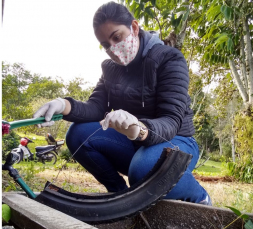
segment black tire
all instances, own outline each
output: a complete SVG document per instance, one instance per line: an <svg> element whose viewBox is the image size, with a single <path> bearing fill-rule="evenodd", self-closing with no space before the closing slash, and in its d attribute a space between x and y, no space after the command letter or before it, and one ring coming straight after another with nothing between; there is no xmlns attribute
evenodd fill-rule
<svg viewBox="0 0 253 229"><path fill-rule="evenodd" d="M114 194L94 195L82 195L68 192L48 182L45 187L45 188L36 198L37 201L67 214L84 222L96 224L104 222L110 222L134 215L139 212L145 210L149 206L159 200L165 195L174 187L185 171L191 159L191 155L178 151L173 150L169 148L165 148L158 162L145 178L135 184L126 190Z"/></svg>
<svg viewBox="0 0 253 229"><path fill-rule="evenodd" d="M49 165L53 165L55 164L57 160L57 155L56 157L55 153L51 152L49 152L45 154L43 156L42 154L41 160L43 164Z"/></svg>

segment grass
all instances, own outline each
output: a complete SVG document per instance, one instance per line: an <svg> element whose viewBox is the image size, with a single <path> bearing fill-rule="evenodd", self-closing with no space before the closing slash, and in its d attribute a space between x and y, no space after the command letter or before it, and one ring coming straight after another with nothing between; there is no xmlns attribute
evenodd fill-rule
<svg viewBox="0 0 253 229"><path fill-rule="evenodd" d="M75 192L97 192L106 191L104 187L95 180L96 179L77 163L68 163L62 168L62 165L65 165L66 160L58 160L55 165L45 165L39 162L35 162L31 161L29 162L23 161L20 163L14 165L14 168L18 170L20 175L30 188L35 192L43 190L46 182L47 181L53 182L57 176L57 180L53 183L56 185L63 188L68 191ZM7 171L3 171L2 174L3 175L2 179L3 183L2 187L2 191L22 191L20 187L16 185L10 177ZM59 173L60 167L63 170Z"/></svg>
<svg viewBox="0 0 253 229"><path fill-rule="evenodd" d="M199 181L200 184L206 189L210 196L212 200L213 206L218 207L226 208L226 206L234 207L242 212L244 212L253 213L253 184L248 184L237 182L205 182Z"/></svg>
<svg viewBox="0 0 253 229"><path fill-rule="evenodd" d="M206 189L210 196L212 200L213 205L216 207L221 207L226 208L226 206L230 206L235 208L243 212L253 213L253 184L248 184L240 182L232 181L234 182L222 181L222 180L203 182L205 181L198 180L201 185ZM224 177L227 171L221 162L217 162L209 160L203 165L193 171L194 173L203 177Z"/></svg>
<svg viewBox="0 0 253 229"><path fill-rule="evenodd" d="M221 162L217 162L209 160L205 163L205 164L194 170L193 172L199 174L199 175L210 176L220 176L225 175L226 171L227 170L223 167Z"/></svg>

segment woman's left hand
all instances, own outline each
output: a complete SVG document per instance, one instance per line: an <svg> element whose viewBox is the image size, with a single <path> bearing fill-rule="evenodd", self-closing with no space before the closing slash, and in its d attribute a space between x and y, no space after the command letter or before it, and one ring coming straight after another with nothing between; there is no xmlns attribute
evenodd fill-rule
<svg viewBox="0 0 253 229"><path fill-rule="evenodd" d="M126 111L120 109L120 110L113 111L107 114L104 120L103 119L100 123L102 126L103 130L105 130L109 127L113 128L117 131L125 135L131 140L135 140L138 136L140 132L140 128L138 120L136 117Z"/></svg>

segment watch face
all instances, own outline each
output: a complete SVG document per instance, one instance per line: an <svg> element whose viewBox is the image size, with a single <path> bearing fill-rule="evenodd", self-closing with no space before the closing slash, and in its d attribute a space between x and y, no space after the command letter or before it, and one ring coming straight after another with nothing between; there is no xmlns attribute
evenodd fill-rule
<svg viewBox="0 0 253 229"><path fill-rule="evenodd" d="M144 129L144 127L141 127L140 130L140 132L138 136L135 140L139 141L140 140L141 140L146 133L146 131L148 130Z"/></svg>
<svg viewBox="0 0 253 229"><path fill-rule="evenodd" d="M141 128L140 131L140 135L143 135L141 136L145 135L146 131Z"/></svg>

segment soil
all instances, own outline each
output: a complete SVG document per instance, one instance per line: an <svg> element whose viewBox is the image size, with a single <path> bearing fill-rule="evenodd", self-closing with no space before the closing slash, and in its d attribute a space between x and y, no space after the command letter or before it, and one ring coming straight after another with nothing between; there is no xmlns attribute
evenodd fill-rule
<svg viewBox="0 0 253 229"><path fill-rule="evenodd" d="M195 173L193 174L195 178L199 181L206 182L231 182L236 181L231 177L227 176L219 177L215 177L205 176L199 175Z"/></svg>
<svg viewBox="0 0 253 229"><path fill-rule="evenodd" d="M49 170L44 170L46 171L41 172L36 176L38 176L52 182L54 180L55 180L53 183L61 188L63 183L67 181L69 183L73 185L77 185L85 189L85 187L88 191L89 189L93 190L97 190L99 192L106 192L106 188L93 177L90 173L83 171L79 172L73 171L61 171L61 172Z"/></svg>

